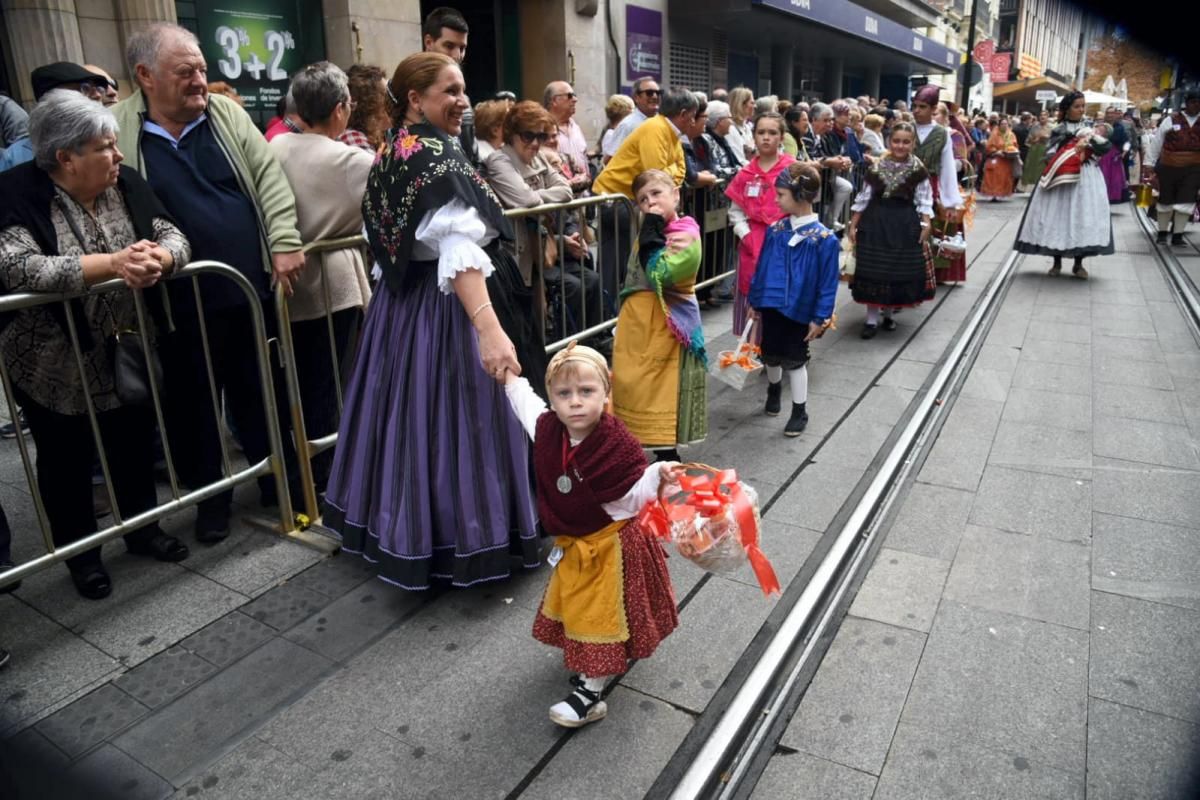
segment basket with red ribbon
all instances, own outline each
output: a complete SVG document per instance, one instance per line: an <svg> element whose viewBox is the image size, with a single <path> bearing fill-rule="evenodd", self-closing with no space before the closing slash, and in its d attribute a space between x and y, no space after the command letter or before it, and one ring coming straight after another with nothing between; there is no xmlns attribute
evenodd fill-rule
<svg viewBox="0 0 1200 800"><path fill-rule="evenodd" d="M738 391L742 390L750 376L763 369L763 365L759 357L762 349L748 341L755 320L751 318L747 322L734 350L720 351L717 361L710 363L710 374Z"/></svg>
<svg viewBox="0 0 1200 800"><path fill-rule="evenodd" d="M760 525L757 494L753 488L738 480L736 470L721 470L704 464L688 463L673 471L672 478L660 484L658 497L648 503L641 513L639 523L660 538L674 543L679 554L709 572L720 574L734 573L749 563L765 595L780 593L781 587L772 567L759 545Z"/></svg>

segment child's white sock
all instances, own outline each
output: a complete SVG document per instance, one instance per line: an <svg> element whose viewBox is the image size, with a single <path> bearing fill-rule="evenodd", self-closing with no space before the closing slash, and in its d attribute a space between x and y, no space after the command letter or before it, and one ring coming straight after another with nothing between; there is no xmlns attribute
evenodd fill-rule
<svg viewBox="0 0 1200 800"><path fill-rule="evenodd" d="M866 324L873 326L878 325L879 319L879 307L874 305L869 305L867 311Z"/></svg>
<svg viewBox="0 0 1200 800"><path fill-rule="evenodd" d="M766 366L766 373L769 383L775 384L780 382L782 378L783 368L780 366L768 366Z"/></svg>
<svg viewBox="0 0 1200 800"><path fill-rule="evenodd" d="M791 391L791 399L794 404L801 404L806 403L807 399L808 384L807 365L802 366L789 371L789 380Z"/></svg>

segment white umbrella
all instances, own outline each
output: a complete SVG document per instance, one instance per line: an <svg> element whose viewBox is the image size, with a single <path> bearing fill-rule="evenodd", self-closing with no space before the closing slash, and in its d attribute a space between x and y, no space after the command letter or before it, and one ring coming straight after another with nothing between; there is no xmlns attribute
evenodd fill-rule
<svg viewBox="0 0 1200 800"><path fill-rule="evenodd" d="M1123 98L1101 92L1089 90L1083 92L1086 105L1097 105L1114 106L1120 108L1126 108L1134 104ZM1055 102L1061 102L1063 96L1058 96Z"/></svg>

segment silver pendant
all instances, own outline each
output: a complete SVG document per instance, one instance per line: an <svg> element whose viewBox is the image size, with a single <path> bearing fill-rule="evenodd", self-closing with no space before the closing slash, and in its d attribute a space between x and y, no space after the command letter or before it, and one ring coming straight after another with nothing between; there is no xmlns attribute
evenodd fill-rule
<svg viewBox="0 0 1200 800"><path fill-rule="evenodd" d="M570 493L573 487L571 479L565 473L564 475L559 476L556 482L556 487L560 493L565 494Z"/></svg>

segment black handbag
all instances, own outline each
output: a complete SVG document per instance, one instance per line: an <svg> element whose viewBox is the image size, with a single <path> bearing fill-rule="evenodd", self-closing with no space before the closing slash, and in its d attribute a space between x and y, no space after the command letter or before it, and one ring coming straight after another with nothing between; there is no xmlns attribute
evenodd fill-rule
<svg viewBox="0 0 1200 800"><path fill-rule="evenodd" d="M157 386L162 387L163 375L162 365L155 344L149 343L148 349L143 347L144 336L139 332L134 330L126 330L115 335L112 340L114 381L115 393L123 406L153 407L153 392L150 384L151 376Z"/></svg>
<svg viewBox="0 0 1200 800"><path fill-rule="evenodd" d="M158 355L157 348L153 341L148 342L148 347L143 347L143 335L135 330L130 329L118 332L109 340L108 347L113 364L114 384L115 393L123 406L153 407L153 394L150 384L151 373L156 385L161 387L163 378L162 366ZM84 252L88 251L87 242L65 205L59 201L66 221ZM87 331L83 328L81 334Z"/></svg>

